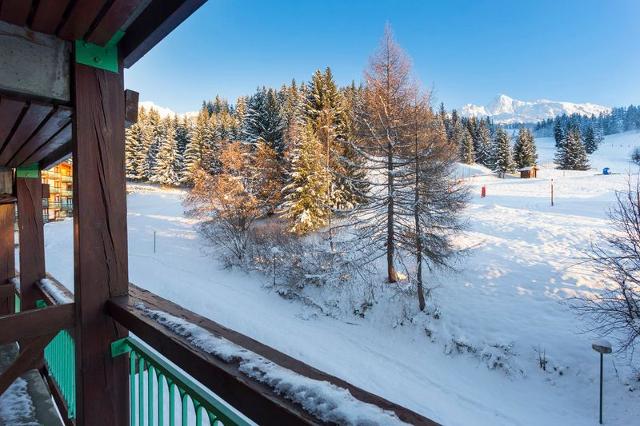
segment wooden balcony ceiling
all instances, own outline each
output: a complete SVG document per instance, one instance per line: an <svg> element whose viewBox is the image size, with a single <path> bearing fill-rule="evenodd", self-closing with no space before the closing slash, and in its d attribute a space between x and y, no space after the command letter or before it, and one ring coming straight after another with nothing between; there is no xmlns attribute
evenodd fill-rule
<svg viewBox="0 0 640 426"><path fill-rule="evenodd" d="M122 65L127 68L132 65L203 4L207 0L0 0L0 166L17 167L38 163L42 167L50 166L71 152L73 104L71 106L69 61L73 60L71 42L80 39L103 47L119 32L125 33L117 44Z"/></svg>

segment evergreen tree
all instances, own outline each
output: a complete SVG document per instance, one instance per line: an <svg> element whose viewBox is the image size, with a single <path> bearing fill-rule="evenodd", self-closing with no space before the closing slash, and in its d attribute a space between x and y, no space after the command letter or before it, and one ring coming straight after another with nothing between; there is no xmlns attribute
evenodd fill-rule
<svg viewBox="0 0 640 426"><path fill-rule="evenodd" d="M126 129L125 148L126 170L126 178L133 180L141 180L145 177L139 174L141 168L139 164L140 156L142 132L138 123L135 123Z"/></svg>
<svg viewBox="0 0 640 426"><path fill-rule="evenodd" d="M498 128L494 142L493 153L494 157L493 158L494 170L500 177L504 177L506 173L513 172L514 170L514 164L512 159L512 155L509 136L502 127Z"/></svg>
<svg viewBox="0 0 640 426"><path fill-rule="evenodd" d="M277 152L281 159L285 149L284 137L285 123L281 107L276 91L273 89L267 89L263 87L256 92L249 100L247 106L247 110L244 119L244 127L243 131L245 140L254 144L259 140L263 140Z"/></svg>
<svg viewBox="0 0 640 426"><path fill-rule="evenodd" d="M595 133L593 126L588 126L585 132L584 137L584 147L587 154L592 154L597 150L598 146Z"/></svg>
<svg viewBox="0 0 640 426"><path fill-rule="evenodd" d="M554 136L556 148L558 148L563 144L565 137L563 126L559 118L557 116L555 121L554 128Z"/></svg>
<svg viewBox="0 0 640 426"><path fill-rule="evenodd" d="M473 164L475 160L475 153L473 141L472 137L469 131L466 128L461 131L459 146L459 157L461 162L467 164Z"/></svg>
<svg viewBox="0 0 640 426"><path fill-rule="evenodd" d="M331 182L331 178L326 169L322 146L315 133L311 124L307 124L301 132L301 139L298 146L294 149L293 167L290 176L290 182L284 189L286 196L282 208L282 215L291 221L290 231L298 234L305 234L321 228L327 224L331 213L329 205L329 186Z"/></svg>
<svg viewBox="0 0 640 426"><path fill-rule="evenodd" d="M514 147L514 160L517 168L522 168L534 166L536 164L537 158L536 148L534 138L530 130L521 126Z"/></svg>
<svg viewBox="0 0 640 426"><path fill-rule="evenodd" d="M587 170L590 168L585 148L581 140L580 133L576 127L568 131L564 142L558 150L556 156L556 162L561 169L576 170Z"/></svg>
<svg viewBox="0 0 640 426"><path fill-rule="evenodd" d="M174 120L168 118L161 124L162 132L159 132L165 137L160 143L154 163L154 169L150 181L164 185L176 185L179 183L178 174L178 161L177 154L176 131Z"/></svg>
<svg viewBox="0 0 640 426"><path fill-rule="evenodd" d="M188 142L185 148L181 178L181 182L187 184L193 184L193 180L198 169L202 169L209 173L214 173L217 171L215 165L215 156L212 148L214 144L214 133L211 125L209 113L207 108L202 108L197 117L195 124L192 129Z"/></svg>
<svg viewBox="0 0 640 426"><path fill-rule="evenodd" d="M489 125L484 120L480 120L478 126L477 136L477 140L475 150L476 162L485 166L492 169L491 136Z"/></svg>

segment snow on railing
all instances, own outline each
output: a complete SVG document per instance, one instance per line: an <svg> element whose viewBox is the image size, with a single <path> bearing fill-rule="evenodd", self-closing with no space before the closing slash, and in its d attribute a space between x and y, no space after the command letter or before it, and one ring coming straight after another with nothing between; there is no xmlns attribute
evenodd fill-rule
<svg viewBox="0 0 640 426"><path fill-rule="evenodd" d="M148 308L141 302L134 306L148 317L185 339L195 347L228 363L238 362L241 373L268 386L276 393L300 405L306 411L322 421L348 425L364 424L377 425L407 425L395 413L357 399L347 390L326 381L309 378L281 366L224 338L215 335L201 327L165 312Z"/></svg>

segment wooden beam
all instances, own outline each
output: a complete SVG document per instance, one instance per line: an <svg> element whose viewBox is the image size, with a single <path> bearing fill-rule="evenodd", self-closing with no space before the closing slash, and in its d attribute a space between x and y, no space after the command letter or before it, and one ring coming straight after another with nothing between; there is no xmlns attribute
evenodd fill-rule
<svg viewBox="0 0 640 426"><path fill-rule="evenodd" d="M75 306L72 302L67 304L50 306L43 308L12 314L0 317L0 344L5 344L19 341L25 341L49 334L57 334L60 330L74 327L74 319Z"/></svg>
<svg viewBox="0 0 640 426"><path fill-rule="evenodd" d="M62 161L71 155L72 143L71 144L73 126L70 122L66 127L62 129L54 136L23 162L21 165L40 163L40 169L45 170Z"/></svg>
<svg viewBox="0 0 640 426"><path fill-rule="evenodd" d="M67 40L76 40L83 39L94 21L106 3L106 0L83 0L79 1L75 1L71 10L66 20L57 33L60 38Z"/></svg>
<svg viewBox="0 0 640 426"><path fill-rule="evenodd" d="M127 89L125 92L125 127L127 128L136 123L138 119L138 113L139 93L132 90Z"/></svg>
<svg viewBox="0 0 640 426"><path fill-rule="evenodd" d="M20 116L27 104L23 101L19 100L11 99L5 96L0 96L0 151L4 145L5 145L13 130L16 124L20 120Z"/></svg>
<svg viewBox="0 0 640 426"><path fill-rule="evenodd" d="M125 68L129 68L201 6L207 0L164 0L162 1L153 1L134 21L127 29L124 38L120 41L119 46Z"/></svg>
<svg viewBox="0 0 640 426"><path fill-rule="evenodd" d="M22 348L16 360L10 365L8 369L0 375L0 395L4 393L7 389L16 379L29 370L39 367L43 356L43 350L55 335L56 334L50 334L48 335L40 336L27 343L24 348Z"/></svg>
<svg viewBox="0 0 640 426"><path fill-rule="evenodd" d="M15 208L15 204L10 203L8 204L0 204L0 284L6 283L15 276L15 240L14 236Z"/></svg>
<svg viewBox="0 0 640 426"><path fill-rule="evenodd" d="M6 166L9 161L15 154L26 142L29 138L48 118L53 109L52 105L44 105L36 103L31 103L18 124L16 130L0 152L0 166Z"/></svg>
<svg viewBox="0 0 640 426"><path fill-rule="evenodd" d="M59 25L70 0L39 0L35 13L32 20L31 27L34 31L36 31L48 34L53 34Z"/></svg>
<svg viewBox="0 0 640 426"><path fill-rule="evenodd" d="M121 30L130 17L143 3L147 2L147 0L114 0L109 6L95 28L91 32L87 39L88 41L102 46L109 42L117 31Z"/></svg>
<svg viewBox="0 0 640 426"><path fill-rule="evenodd" d="M44 230L42 200L42 186L39 172L38 177L34 178L16 177L16 190L18 210L19 240L19 255L22 310L34 309L37 298L36 282L45 277Z"/></svg>
<svg viewBox="0 0 640 426"><path fill-rule="evenodd" d="M4 90L49 98L64 102L70 100L69 83L70 43L53 36L34 32L20 26L13 25L0 21L0 87Z"/></svg>
<svg viewBox="0 0 640 426"><path fill-rule="evenodd" d="M5 0L1 2L0 11L0 19L21 27L26 25L31 8L31 0Z"/></svg>
<svg viewBox="0 0 640 426"><path fill-rule="evenodd" d="M75 115L73 121L73 194L75 279L76 323L76 357L77 421L79 425L113 426L129 424L129 391L127 361L123 358L113 359L110 355L110 343L126 335L127 331L106 314L105 305L110 297L128 294L128 269L126 213L124 109L125 105L123 75L75 63L73 67Z"/></svg>

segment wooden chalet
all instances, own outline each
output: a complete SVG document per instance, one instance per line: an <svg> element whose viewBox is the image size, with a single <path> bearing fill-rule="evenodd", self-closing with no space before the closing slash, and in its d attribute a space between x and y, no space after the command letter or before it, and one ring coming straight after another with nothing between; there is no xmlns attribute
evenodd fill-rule
<svg viewBox="0 0 640 426"><path fill-rule="evenodd" d="M535 165L533 166L521 168L518 170L520 173L520 178L526 179L533 178L537 178L537 171L539 170L538 166Z"/></svg>
<svg viewBox="0 0 640 426"><path fill-rule="evenodd" d="M98 426L157 424L209 424L323 424L330 421L241 371L239 359L225 360L192 344L188 334L177 332L148 315L151 309L182 319L306 378L332 383L349 391L359 402L376 405L410 424L435 424L420 415L323 372L129 283L125 178L125 124L137 120L137 93L124 90L123 71L130 67L202 5L206 0L0 0L0 183L5 182L0 205L0 352L14 347L15 355L0 376L0 393L5 393L18 378L37 371L62 418L33 421L37 423ZM74 292L68 291L46 272L43 225L41 171L69 157L73 159ZM19 265L15 265L14 221L18 221Z"/></svg>

